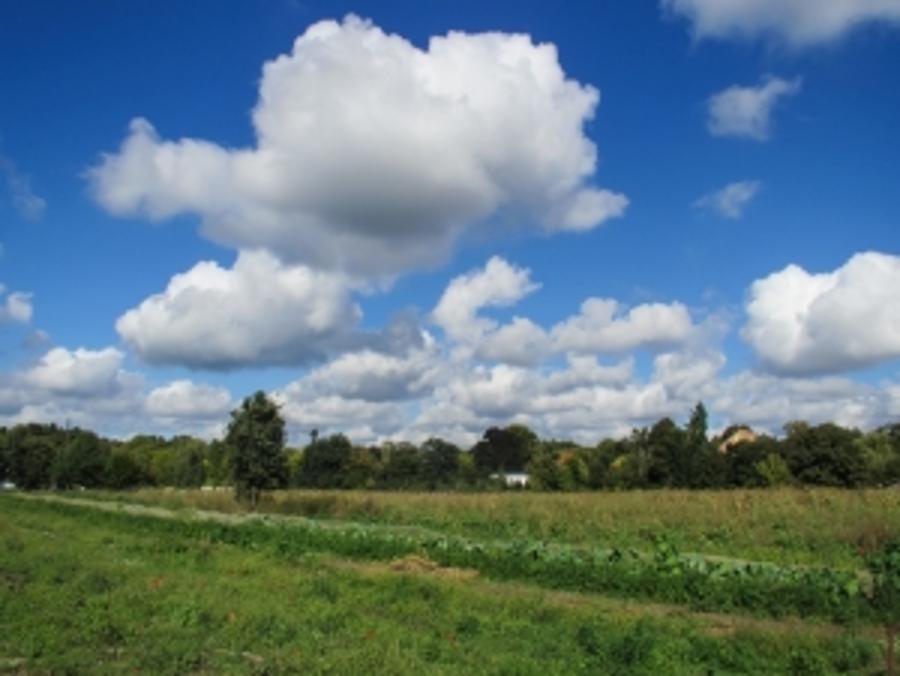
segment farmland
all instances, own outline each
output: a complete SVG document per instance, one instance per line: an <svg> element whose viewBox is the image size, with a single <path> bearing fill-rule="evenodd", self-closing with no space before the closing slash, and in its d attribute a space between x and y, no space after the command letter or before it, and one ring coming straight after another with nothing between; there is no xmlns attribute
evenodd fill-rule
<svg viewBox="0 0 900 676"><path fill-rule="evenodd" d="M853 567L860 566L859 549L874 541L900 537L900 491L869 489L853 491L820 488L792 489L707 491L666 490L562 494L508 491L477 493L450 492L338 491L292 490L268 493L258 509L268 513L419 527L476 539L534 539L574 545L645 548L663 540L681 550L789 564ZM243 511L247 507L233 500L231 491L142 489L126 493L87 493L102 498L151 504L180 509L204 509L229 512Z"/></svg>
<svg viewBox="0 0 900 676"><path fill-rule="evenodd" d="M164 673L237 671L241 672L522 673L617 672L621 673L878 672L881 633L856 587L866 584L856 547L895 534L899 499L891 491L695 493L693 510L686 494L675 492L579 495L284 492L267 496L261 507L279 516L247 516L239 513L227 492L143 492L92 497L84 506L2 496L0 527L0 669L19 671L141 670ZM156 505L152 513L116 503Z"/></svg>

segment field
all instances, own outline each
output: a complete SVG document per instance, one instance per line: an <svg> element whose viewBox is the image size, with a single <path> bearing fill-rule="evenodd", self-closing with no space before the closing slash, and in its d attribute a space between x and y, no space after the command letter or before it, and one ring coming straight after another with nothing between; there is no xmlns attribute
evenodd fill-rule
<svg viewBox="0 0 900 676"><path fill-rule="evenodd" d="M270 496L262 506L279 517L240 514L227 492L141 492L115 495L68 494L61 503L0 494L0 672L313 673L878 673L883 667L880 630L858 593L866 581L857 547L895 534L900 525L900 501L896 492L793 491L710 493L663 492L583 495L338 493L288 492Z"/></svg>
<svg viewBox="0 0 900 676"><path fill-rule="evenodd" d="M499 493L415 493L360 491L279 491L266 495L259 511L277 514L420 527L443 533L481 539L536 539L577 545L645 548L664 540L681 550L789 564L855 567L861 565L859 549L877 541L900 536L900 491L870 489L854 490L822 489L794 489L707 491L654 490L611 493L536 493L512 491ZM232 499L231 491L143 489L125 494L97 493L93 496L176 508L201 509L231 512L246 510Z"/></svg>

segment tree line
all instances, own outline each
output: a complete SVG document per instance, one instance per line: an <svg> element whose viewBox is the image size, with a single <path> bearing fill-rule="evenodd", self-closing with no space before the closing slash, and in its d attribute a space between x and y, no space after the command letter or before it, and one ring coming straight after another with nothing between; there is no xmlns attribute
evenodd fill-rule
<svg viewBox="0 0 900 676"><path fill-rule="evenodd" d="M276 405L259 391L234 411L225 438L208 442L188 436L162 437L141 434L126 441L108 439L88 430L33 423L0 429L0 482L10 482L23 489L109 488L118 490L144 486L234 486L238 494L255 503L261 490L286 487L409 490L468 490L506 487L505 475L512 472L527 473L529 489L566 491L614 489L759 487L785 485L810 485L852 487L891 485L900 482L900 422L865 433L830 423L814 425L799 421L786 424L783 438L755 434L745 426L733 426L710 438L707 432L707 413L700 402L682 427L668 417L619 439L604 439L592 447L555 439L541 439L524 424L489 428L478 442L466 450L437 437L420 444L390 442L369 446L355 444L342 433L314 439L303 448L286 448L283 420Z"/></svg>

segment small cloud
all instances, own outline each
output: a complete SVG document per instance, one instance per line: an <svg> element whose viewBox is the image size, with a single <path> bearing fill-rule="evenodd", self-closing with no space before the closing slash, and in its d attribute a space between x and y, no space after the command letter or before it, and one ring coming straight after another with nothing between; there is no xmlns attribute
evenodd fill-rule
<svg viewBox="0 0 900 676"><path fill-rule="evenodd" d="M49 333L40 329L35 329L26 336L22 342L24 348L33 350L46 348L51 342L51 337Z"/></svg>
<svg viewBox="0 0 900 676"><path fill-rule="evenodd" d="M26 324L31 320L33 313L33 308L31 300L31 294L16 291L8 294L3 298L6 292L4 285L0 284L0 325L11 323L19 323Z"/></svg>
<svg viewBox="0 0 900 676"><path fill-rule="evenodd" d="M761 186L761 182L757 180L746 180L730 183L721 189L703 196L694 202L694 206L700 208L713 211L726 218L736 220L742 217L745 209L749 203L757 194Z"/></svg>
<svg viewBox="0 0 900 676"><path fill-rule="evenodd" d="M661 0L661 7L673 15L680 15L689 21L695 39L743 39L764 38L796 48L810 47L838 40L852 30L867 24L879 23L896 26L900 24L900 3L894 0Z"/></svg>
<svg viewBox="0 0 900 676"><path fill-rule="evenodd" d="M759 86L745 86L733 85L711 96L708 102L708 116L707 127L710 135L741 137L761 141L767 140L771 134L771 113L778 101L782 98L797 94L802 86L802 79L798 77L790 80L767 76Z"/></svg>
<svg viewBox="0 0 900 676"><path fill-rule="evenodd" d="M20 173L15 164L8 157L0 156L0 171L5 175L7 187L14 207L21 217L26 221L35 222L42 218L46 209L46 201L31 190L30 179L27 175ZM2 247L0 247L0 253L2 253Z"/></svg>

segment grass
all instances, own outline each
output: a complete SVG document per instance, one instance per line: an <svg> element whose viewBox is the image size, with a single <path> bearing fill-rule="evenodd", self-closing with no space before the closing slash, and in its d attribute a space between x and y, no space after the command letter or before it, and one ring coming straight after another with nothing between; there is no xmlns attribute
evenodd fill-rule
<svg viewBox="0 0 900 676"><path fill-rule="evenodd" d="M673 490L554 494L523 492L483 493L411 493L355 491L278 491L265 496L260 511L334 519L426 527L439 532L481 539L529 538L577 545L644 548L665 539L680 550L786 564L860 567L859 547L900 535L900 491L889 489L844 490L834 489L774 489L721 491L677 491ZM180 508L194 508L233 512L245 509L234 501L230 491L179 491L168 489L145 489L125 494L99 494L103 497Z"/></svg>
<svg viewBox="0 0 900 676"><path fill-rule="evenodd" d="M832 625L751 620L610 600L597 595L549 592L534 587L489 581L462 571L449 571L415 559L379 564L346 561L333 555L309 552L286 558L267 548L217 543L197 532L142 528L143 520L0 496L0 671L31 673L104 673L126 671L161 673L514 673L518 674L623 673L869 673L878 656L873 639Z"/></svg>

